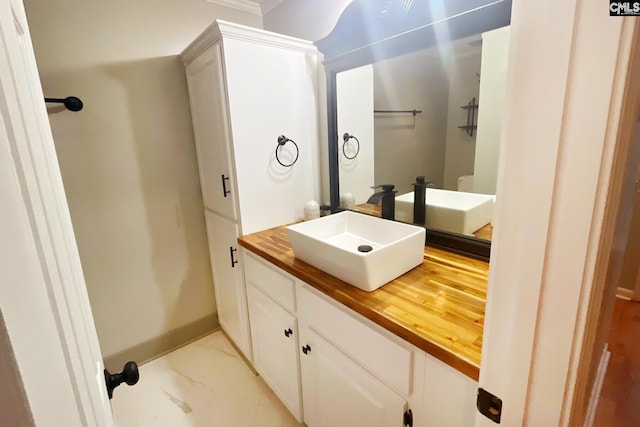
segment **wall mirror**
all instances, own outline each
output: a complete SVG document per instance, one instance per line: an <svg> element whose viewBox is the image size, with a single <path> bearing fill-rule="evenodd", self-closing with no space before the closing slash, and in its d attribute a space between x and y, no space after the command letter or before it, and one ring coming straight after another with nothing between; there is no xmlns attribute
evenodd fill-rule
<svg viewBox="0 0 640 427"><path fill-rule="evenodd" d="M395 220L414 223L414 184L420 175L429 185L426 191L426 213L427 243L485 259L489 259L501 126L504 104L511 1L464 0L431 1L405 0L356 0L347 7L332 32L316 44L325 57L327 84L330 190L332 210L349 209L380 216L380 204L371 199L375 185L393 184L396 192Z"/></svg>

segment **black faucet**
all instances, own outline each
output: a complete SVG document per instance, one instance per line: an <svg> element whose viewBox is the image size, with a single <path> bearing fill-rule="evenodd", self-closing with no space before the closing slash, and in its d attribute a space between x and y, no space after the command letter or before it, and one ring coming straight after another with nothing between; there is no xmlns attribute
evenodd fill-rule
<svg viewBox="0 0 640 427"><path fill-rule="evenodd" d="M394 190L394 185L390 184L385 184L383 185L378 185L370 188L375 189L382 188L382 191L377 192L372 195L367 201L368 204L376 204L382 199L381 215L383 219L395 220L395 194L398 192Z"/></svg>
<svg viewBox="0 0 640 427"><path fill-rule="evenodd" d="M416 182L413 184L414 188L413 221L415 224L424 225L426 224L426 196L425 198L427 188L434 188L435 184L431 182L425 182L425 176L416 176Z"/></svg>

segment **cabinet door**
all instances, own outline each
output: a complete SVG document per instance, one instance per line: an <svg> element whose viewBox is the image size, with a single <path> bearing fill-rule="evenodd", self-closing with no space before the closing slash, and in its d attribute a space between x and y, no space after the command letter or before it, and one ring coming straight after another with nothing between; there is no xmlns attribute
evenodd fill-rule
<svg viewBox="0 0 640 427"><path fill-rule="evenodd" d="M205 208L232 219L237 219L236 183L234 178L230 154L230 137L228 117L221 53L219 45L214 45L186 67L186 71L192 117L203 199Z"/></svg>
<svg viewBox="0 0 640 427"><path fill-rule="evenodd" d="M425 376L424 381L425 387L424 400L422 408L424 412L425 427L437 427L441 426L452 427L462 427L473 426L477 412L476 405L478 382L468 377L455 369L425 353Z"/></svg>
<svg viewBox="0 0 640 427"><path fill-rule="evenodd" d="M247 288L249 312L250 317L254 367L298 421L302 422L297 343L297 329L295 317L288 312L258 289L249 284Z"/></svg>
<svg viewBox="0 0 640 427"><path fill-rule="evenodd" d="M356 426L379 427L403 427L403 418L407 405L406 401L322 337L310 328L304 328L300 341L303 353L300 357L301 363L304 421L310 427L351 427Z"/></svg>
<svg viewBox="0 0 640 427"><path fill-rule="evenodd" d="M248 320L244 279L242 268L241 252L238 247L237 240L237 225L220 216L205 211L210 252L213 271L216 302L219 321L222 328L240 349L247 358L251 359Z"/></svg>

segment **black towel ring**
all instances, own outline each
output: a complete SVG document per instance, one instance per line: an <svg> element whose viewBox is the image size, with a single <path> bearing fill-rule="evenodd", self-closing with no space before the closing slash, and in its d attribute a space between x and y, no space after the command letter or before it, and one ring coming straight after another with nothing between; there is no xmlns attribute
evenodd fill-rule
<svg viewBox="0 0 640 427"><path fill-rule="evenodd" d="M358 138L353 135L347 134L349 133L344 133L343 138L343 143L342 150L344 155L346 159L352 160L356 158L358 156L360 148L360 144ZM347 155L346 150L346 145L349 140L351 138L355 139L357 143L357 148L355 154L351 157Z"/></svg>
<svg viewBox="0 0 640 427"><path fill-rule="evenodd" d="M277 145L275 153L276 159L281 166L286 167L290 167L294 165L297 161L299 156L299 148L297 144L292 140L283 135L282 135L277 138ZM279 158L278 154L280 147L284 146L288 142L292 142L296 149L296 155L294 160L289 164L284 164Z"/></svg>

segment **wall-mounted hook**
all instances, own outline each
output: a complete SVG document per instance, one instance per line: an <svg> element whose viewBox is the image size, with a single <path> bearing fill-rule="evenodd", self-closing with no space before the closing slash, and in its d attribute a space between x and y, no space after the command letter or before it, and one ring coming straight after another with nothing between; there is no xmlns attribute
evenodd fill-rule
<svg viewBox="0 0 640 427"><path fill-rule="evenodd" d="M72 96L65 98L44 98L46 103L63 103L68 110L76 112L82 110L83 106L83 102L79 98Z"/></svg>

